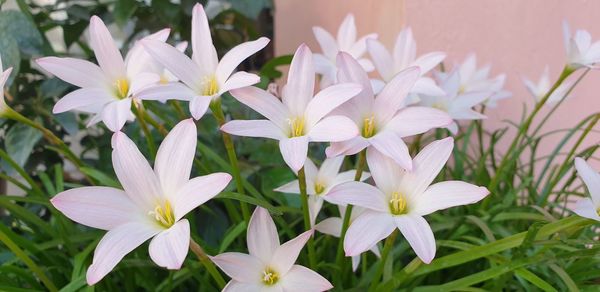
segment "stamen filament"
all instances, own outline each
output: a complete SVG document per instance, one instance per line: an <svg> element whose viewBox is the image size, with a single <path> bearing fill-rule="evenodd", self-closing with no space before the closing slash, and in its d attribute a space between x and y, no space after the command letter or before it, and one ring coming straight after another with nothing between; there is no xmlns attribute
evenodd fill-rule
<svg viewBox="0 0 600 292"><path fill-rule="evenodd" d="M277 283L279 279L279 275L275 271L270 268L268 268L263 271L263 274L262 281L265 285L269 286L273 285Z"/></svg>
<svg viewBox="0 0 600 292"><path fill-rule="evenodd" d="M298 137L304 135L304 125L305 121L303 117L302 118L296 117L298 118L287 119L287 121L291 129L291 137Z"/></svg>
<svg viewBox="0 0 600 292"><path fill-rule="evenodd" d="M364 119L363 125L362 136L366 138L368 138L372 137L375 133L375 117L373 116Z"/></svg>
<svg viewBox="0 0 600 292"><path fill-rule="evenodd" d="M117 96L119 99L123 99L127 97L129 92L129 83L127 79L123 78L116 81L116 86Z"/></svg>
<svg viewBox="0 0 600 292"><path fill-rule="evenodd" d="M390 210L393 215L399 215L406 214L407 210L407 201L405 197L400 193L395 191L392 195L392 197L389 202Z"/></svg>
<svg viewBox="0 0 600 292"><path fill-rule="evenodd" d="M175 218L173 210L169 201L165 201L164 205L157 204L154 209L154 210L149 212L149 215L153 215L158 224L166 228L168 228L172 226L175 222Z"/></svg>

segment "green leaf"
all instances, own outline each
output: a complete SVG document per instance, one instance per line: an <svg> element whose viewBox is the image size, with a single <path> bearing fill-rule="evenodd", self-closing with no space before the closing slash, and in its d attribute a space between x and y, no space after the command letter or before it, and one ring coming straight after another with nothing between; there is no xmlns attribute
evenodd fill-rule
<svg viewBox="0 0 600 292"><path fill-rule="evenodd" d="M265 208L265 209L269 210L269 212L275 215L282 215L282 212L267 202L263 200L255 198L250 196L237 193L233 192L224 192L220 194L215 198L228 199L232 199L244 202Z"/></svg>
<svg viewBox="0 0 600 292"><path fill-rule="evenodd" d="M262 10L265 9L272 8L273 4L271 0L231 0L227 1L232 5L232 8L249 18L256 19Z"/></svg>
<svg viewBox="0 0 600 292"><path fill-rule="evenodd" d="M277 57L276 57L270 60L261 67L260 74L261 76L265 76L271 79L276 79L282 76L283 75L281 71L277 70L277 67L291 64L291 61L293 56L291 55L285 55Z"/></svg>
<svg viewBox="0 0 600 292"><path fill-rule="evenodd" d="M219 248L219 253L222 253L227 250L227 249L232 242L242 233L246 230L246 222L242 221L234 227L228 231L223 239Z"/></svg>
<svg viewBox="0 0 600 292"><path fill-rule="evenodd" d="M14 10L9 10L5 11L0 11L0 30L6 35L14 37L18 44L19 49L24 57L38 56L43 54L43 41L42 36L33 22L28 19L22 12Z"/></svg>
<svg viewBox="0 0 600 292"><path fill-rule="evenodd" d="M11 127L6 135L4 143L6 151L11 158L20 166L23 167L30 155L35 145L40 139L42 135L39 131L24 124L16 124Z"/></svg>
<svg viewBox="0 0 600 292"><path fill-rule="evenodd" d="M14 68L11 74L6 83L7 88L11 84L17 74L18 74L20 66L20 54L18 45L16 40L10 35L4 34L0 39L0 55L2 59L3 70L7 70L5 69L10 67Z"/></svg>
<svg viewBox="0 0 600 292"><path fill-rule="evenodd" d="M120 183L104 173L98 170L86 167L82 167L81 166L80 171L89 176L97 180L101 185L106 186L118 188L122 188L121 187Z"/></svg>
<svg viewBox="0 0 600 292"><path fill-rule="evenodd" d="M115 20L117 24L121 28L125 26L135 12L138 6L136 0L121 0L116 2L114 10L114 14Z"/></svg>

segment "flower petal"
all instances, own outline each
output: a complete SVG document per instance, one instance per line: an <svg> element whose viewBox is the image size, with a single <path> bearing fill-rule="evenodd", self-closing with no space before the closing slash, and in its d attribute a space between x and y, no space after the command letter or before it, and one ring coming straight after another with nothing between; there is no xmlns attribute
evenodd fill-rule
<svg viewBox="0 0 600 292"><path fill-rule="evenodd" d="M124 99L110 102L105 105L102 111L102 119L108 129L114 132L120 131L128 119L130 115L131 111L131 100L129 97Z"/></svg>
<svg viewBox="0 0 600 292"><path fill-rule="evenodd" d="M406 172L391 158L382 153L373 147L367 148L367 163L375 184L383 193L390 194L399 190L399 185Z"/></svg>
<svg viewBox="0 0 600 292"><path fill-rule="evenodd" d="M316 219L322 207L323 203L323 198L317 195L312 195L308 196L308 205L310 222L311 226L314 226L315 224Z"/></svg>
<svg viewBox="0 0 600 292"><path fill-rule="evenodd" d="M321 165L319 169L318 174L319 179L324 180L328 182L332 182L337 176L344 161L345 156L339 156L325 159Z"/></svg>
<svg viewBox="0 0 600 292"><path fill-rule="evenodd" d="M446 92L436 84L434 80L428 77L422 77L417 80L415 84L411 90L411 93L422 94L432 96L445 96Z"/></svg>
<svg viewBox="0 0 600 292"><path fill-rule="evenodd" d="M327 58L331 59L335 58L335 57L338 52L338 46L336 41L331 34L322 28L316 26L312 28L315 37L320 46L323 53Z"/></svg>
<svg viewBox="0 0 600 292"><path fill-rule="evenodd" d="M88 285L93 285L99 281L114 268L123 257L150 238L157 234L161 230L149 224L145 224L138 222L131 222L119 226L107 232L100 241L95 250L92 265L88 268L86 277Z"/></svg>
<svg viewBox="0 0 600 292"><path fill-rule="evenodd" d="M283 88L282 93L282 101L295 116L303 116L306 108L314 93L315 73L312 57L312 53L306 44L301 44L296 51L292 60L288 74L287 83Z"/></svg>
<svg viewBox="0 0 600 292"><path fill-rule="evenodd" d="M592 202L594 202L594 205L600 207L600 174L593 169L586 161L581 158L577 157L575 160L575 166L578 174L586 185L589 191Z"/></svg>
<svg viewBox="0 0 600 292"><path fill-rule="evenodd" d="M235 89L251 86L255 84L260 82L260 78L258 75L245 72L241 71L235 73L225 82L220 90L221 94L228 91Z"/></svg>
<svg viewBox="0 0 600 292"><path fill-rule="evenodd" d="M186 182L174 195L170 195L171 202L173 206L176 220L180 219L193 209L204 203L218 194L228 185L232 177L226 173L214 173L208 175L196 177Z"/></svg>
<svg viewBox="0 0 600 292"><path fill-rule="evenodd" d="M308 126L314 125L333 110L362 91L362 87L360 84L348 83L341 84L338 84L328 87L316 94L312 100L308 104L305 111L306 117L306 122Z"/></svg>
<svg viewBox="0 0 600 292"><path fill-rule="evenodd" d="M236 46L228 51L221 59L221 60L217 66L215 76L216 74L217 81L221 84L225 83L229 77L239 64L249 57L265 47L269 43L269 39L265 37L261 37L254 41L245 42Z"/></svg>
<svg viewBox="0 0 600 292"><path fill-rule="evenodd" d="M430 226L423 217L416 215L403 215L394 217L395 222L403 235L417 255L424 263L429 264L435 256L436 250L435 238Z"/></svg>
<svg viewBox="0 0 600 292"><path fill-rule="evenodd" d="M336 217L332 217L324 220L315 225L314 228L318 231L322 233L330 235L335 237L339 237L341 233L342 225L342 218Z"/></svg>
<svg viewBox="0 0 600 292"><path fill-rule="evenodd" d="M260 284L260 280L262 279L262 273L265 268L264 264L257 258L251 255L235 252L226 252L210 258L222 271L234 280L239 282Z"/></svg>
<svg viewBox="0 0 600 292"><path fill-rule="evenodd" d="M283 158L287 165L296 173L303 167L308 153L308 142L309 144L308 136L301 136L299 137L295 137L283 139L279 140L279 147Z"/></svg>
<svg viewBox="0 0 600 292"><path fill-rule="evenodd" d="M164 101L173 99L178 100L189 101L192 97L196 95L190 88L185 85L178 82L171 82L166 84L162 84L146 88L137 93L136 97L143 100L155 100Z"/></svg>
<svg viewBox="0 0 600 292"><path fill-rule="evenodd" d="M64 81L79 87L89 87L104 88L109 83L100 67L88 61L72 58L45 57L36 60L36 63L42 67L45 70L51 73Z"/></svg>
<svg viewBox="0 0 600 292"><path fill-rule="evenodd" d="M264 263L270 262L275 252L280 245L280 243L276 227L271 217L266 209L257 206L249 222L247 234L247 244L250 255L258 258Z"/></svg>
<svg viewBox="0 0 600 292"><path fill-rule="evenodd" d="M442 52L430 52L432 53L425 54L421 56L414 61L413 65L417 66L419 67L421 71L421 75L424 75L444 60L446 56L446 54Z"/></svg>
<svg viewBox="0 0 600 292"><path fill-rule="evenodd" d="M373 61L374 65L378 72L385 81L391 80L396 72L394 72L394 61L389 51L385 47L382 43L375 39L370 39L366 41L367 45L367 49Z"/></svg>
<svg viewBox="0 0 600 292"><path fill-rule="evenodd" d="M149 248L149 253L152 260L158 265L172 270L180 269L187 255L190 242L190 228L189 223L185 218L176 223L168 229L157 234L150 243Z"/></svg>
<svg viewBox="0 0 600 292"><path fill-rule="evenodd" d="M195 92L200 92L202 85L202 77L206 76L200 66L192 61L192 60L183 53L170 45L160 41L148 39L139 41L141 42L148 53L164 66L174 75L189 87Z"/></svg>
<svg viewBox="0 0 600 292"><path fill-rule="evenodd" d="M347 117L339 115L326 117L312 126L308 133L311 141L318 142L339 142L348 140L358 136L359 132L355 123Z"/></svg>
<svg viewBox="0 0 600 292"><path fill-rule="evenodd" d="M385 131L385 130L378 133L374 136L369 139L370 144L378 151L387 156L393 159L398 165L407 170L410 171L412 170L412 160L407 146L399 135L390 131Z"/></svg>
<svg viewBox="0 0 600 292"><path fill-rule="evenodd" d="M594 203L590 198L580 198L576 203L573 209L574 212L578 215L582 217L598 221L600 221L600 215L598 214L597 207Z"/></svg>
<svg viewBox="0 0 600 292"><path fill-rule="evenodd" d="M162 192L157 177L145 158L134 143L123 132L118 132L113 135L113 147L112 158L114 170L120 182L129 198L139 206L149 211L154 210L156 202L162 200Z"/></svg>
<svg viewBox="0 0 600 292"><path fill-rule="evenodd" d="M288 193L299 194L300 192L299 186L299 182L298 180L294 180L279 187L273 190L277 192Z"/></svg>
<svg viewBox="0 0 600 292"><path fill-rule="evenodd" d="M350 50L356 41L357 34L354 16L350 12L344 19L342 23L339 28L337 36L337 42L339 45L339 51L346 51Z"/></svg>
<svg viewBox="0 0 600 292"><path fill-rule="evenodd" d="M434 212L452 207L476 203L489 194L489 192L485 187L481 187L460 181L444 181L432 185L428 188L420 195L415 197L414 204L411 208L411 212L423 216Z"/></svg>
<svg viewBox="0 0 600 292"><path fill-rule="evenodd" d="M283 131L278 127L271 121L267 120L234 120L229 122L228 122L221 127L221 130L227 133L238 136L253 137L260 137L274 139L276 140L287 139Z"/></svg>
<svg viewBox="0 0 600 292"><path fill-rule="evenodd" d="M122 78L126 77L125 63L124 62L121 54L116 46L114 41L109 31L102 20L97 16L93 15L90 20L90 44L93 49L100 68L108 75L110 79L115 81Z"/></svg>
<svg viewBox="0 0 600 292"><path fill-rule="evenodd" d="M278 247L274 252L270 263L269 264L277 271L281 274L285 274L288 273L294 264L300 252L308 240L313 234L313 229L306 231L294 238Z"/></svg>
<svg viewBox="0 0 600 292"><path fill-rule="evenodd" d="M50 200L54 207L70 219L84 225L100 229L109 230L133 220L134 216L138 215L138 207L130 200L125 192L121 190L109 187L80 187L61 192L55 196Z"/></svg>
<svg viewBox="0 0 600 292"><path fill-rule="evenodd" d="M349 227L344 240L344 248L346 256L353 256L358 255L370 249L383 239L389 236L396 228L393 218L389 213L385 213L367 210L355 219Z"/></svg>
<svg viewBox="0 0 600 292"><path fill-rule="evenodd" d="M413 160L413 171L405 173L400 181L401 187L406 193L406 195L413 196L415 197L421 195L428 187L441 170L449 158L452 151L454 142L453 138L449 137L444 139L435 141L424 147L421 151ZM371 173L375 175L372 169Z"/></svg>
<svg viewBox="0 0 600 292"><path fill-rule="evenodd" d="M180 122L170 131L161 144L157 152L154 166L154 170L158 178L163 190L166 194L175 194L183 185L187 183L190 177L193 161L196 152L197 136L197 131L195 123L191 118Z"/></svg>
<svg viewBox="0 0 600 292"><path fill-rule="evenodd" d="M193 8L192 17L192 30L191 34L192 40L193 60L199 67L201 75L195 75L196 78L214 73L218 64L218 59L215 47L214 47L206 14L201 4L197 3Z"/></svg>
<svg viewBox="0 0 600 292"><path fill-rule="evenodd" d="M285 107L279 99L266 91L255 87L245 87L245 88L230 90L231 95L240 102L246 105L273 122L279 127L284 127L288 126L287 120L290 116L288 109Z"/></svg>
<svg viewBox="0 0 600 292"><path fill-rule="evenodd" d="M332 142L330 146L326 148L326 153L327 157L334 157L340 155L353 155L359 152L364 149L370 145L368 141L360 135L356 137L346 141L338 142Z"/></svg>
<svg viewBox="0 0 600 292"><path fill-rule="evenodd" d="M350 204L359 206L381 212L388 212L389 210L388 204L383 193L377 188L365 183L352 181L350 182L342 183L332 188L324 199L331 203L343 205Z"/></svg>
<svg viewBox="0 0 600 292"><path fill-rule="evenodd" d="M191 98L189 105L190 112L192 116L195 120L199 120L205 114L208 109L209 106L212 99L210 96L195 96Z"/></svg>
<svg viewBox="0 0 600 292"><path fill-rule="evenodd" d="M323 277L317 273L303 266L297 265L293 265L291 269L281 279L282 283L281 284L284 291L326 291L332 289L333 285L327 280Z"/></svg>
<svg viewBox="0 0 600 292"><path fill-rule="evenodd" d="M356 57L357 59L364 55L366 53L367 49L367 40L372 39L377 39L379 34L373 33L366 35L357 40L348 51L351 55ZM369 67L371 67L368 71L366 67L365 66L365 70L370 72L370 71L374 70L372 63ZM370 60L366 59L363 58L358 61L362 60L366 61L370 63ZM360 63L364 66L366 64L362 63Z"/></svg>
<svg viewBox="0 0 600 292"><path fill-rule="evenodd" d="M115 100L105 89L99 88L80 88L66 95L58 101L55 105L53 109L53 114L61 113L72 110L78 110L84 107L89 107L89 106L102 108L102 106Z"/></svg>
<svg viewBox="0 0 600 292"><path fill-rule="evenodd" d="M262 283L244 283L233 280L232 280L227 283L227 285L223 288L222 292L235 292L254 291L260 291L263 286Z"/></svg>
<svg viewBox="0 0 600 292"><path fill-rule="evenodd" d="M420 70L416 67L410 67L402 71L395 76L382 90L375 99L373 110L376 114L377 123L384 124L388 122L404 104L405 98L412 88L420 75Z"/></svg>
<svg viewBox="0 0 600 292"><path fill-rule="evenodd" d="M416 106L412 106L400 110L389 122L384 129L389 129L401 137L405 137L420 134L435 128L442 128L447 126L452 123L452 119L446 112L433 108Z"/></svg>
<svg viewBox="0 0 600 292"><path fill-rule="evenodd" d="M362 86L362 91L352 98L350 102L355 104L359 108L358 110L362 112L370 112L374 98L374 94L372 88L371 83L366 72L356 60L350 55L348 53L340 52L337 56L337 62L338 70L337 77L339 82L344 83L356 83Z"/></svg>

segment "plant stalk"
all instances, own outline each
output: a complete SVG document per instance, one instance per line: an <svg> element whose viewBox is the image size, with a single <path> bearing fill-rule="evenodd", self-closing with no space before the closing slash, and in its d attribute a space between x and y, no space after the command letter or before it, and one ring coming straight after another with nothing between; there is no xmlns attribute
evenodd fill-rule
<svg viewBox="0 0 600 292"><path fill-rule="evenodd" d="M190 238L190 244L189 249L195 254L199 260L201 262L218 285L219 289L223 289L226 283L214 264L206 254L200 245Z"/></svg>
<svg viewBox="0 0 600 292"><path fill-rule="evenodd" d="M307 192L306 179L304 167L302 167L298 172L299 187L301 196L301 203L302 207L304 224L305 230L309 230L312 229L308 201L308 196ZM310 268L314 270L316 267L316 263L314 242L314 238L311 236L307 243L309 264Z"/></svg>

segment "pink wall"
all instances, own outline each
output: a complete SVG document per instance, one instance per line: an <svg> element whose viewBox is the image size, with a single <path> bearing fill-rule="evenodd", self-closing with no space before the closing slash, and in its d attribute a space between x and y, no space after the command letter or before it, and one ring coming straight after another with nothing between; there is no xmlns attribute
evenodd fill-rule
<svg viewBox="0 0 600 292"><path fill-rule="evenodd" d="M521 83L522 75L536 82L546 65L550 66L551 78L556 78L565 63L565 54L562 39L562 21L567 19L572 29L581 28L590 31L594 40L600 40L600 1L574 0L570 1L548 0L499 0L381 0L377 1L351 0L305 0L301 1L275 0L275 45L277 54L291 54L300 43L305 42L315 51L320 50L313 37L311 27L318 24L334 34L346 13L355 14L359 35L377 31L385 45L391 46L396 35L405 25L412 27L418 46L418 53L426 53L430 51L444 51L449 54L445 64L460 63L469 52L477 53L479 65L492 63L492 74L507 73L508 77L506 88L514 93L513 99L503 101L496 110L490 111L488 129L506 125L500 121L506 118L517 120L520 116L523 102L527 102L529 109L532 105L532 99ZM569 128L589 114L596 112L600 109L600 72L595 71L590 73L574 92L571 99L567 100L557 112L547 129ZM558 138L548 140L542 147L546 151L555 145ZM587 145L598 142L599 134L587 140Z"/></svg>

